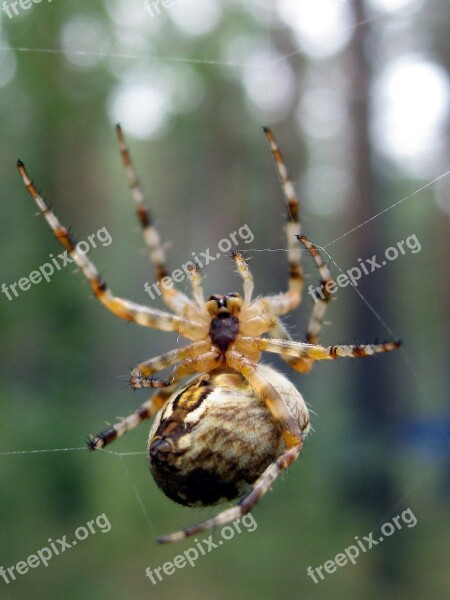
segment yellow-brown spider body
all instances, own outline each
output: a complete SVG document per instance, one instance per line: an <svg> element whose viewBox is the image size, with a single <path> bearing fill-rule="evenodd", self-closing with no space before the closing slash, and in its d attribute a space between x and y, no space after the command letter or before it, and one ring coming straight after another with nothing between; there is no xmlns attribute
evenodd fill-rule
<svg viewBox="0 0 450 600"><path fill-rule="evenodd" d="M133 388L157 388L156 392L132 414L89 439L89 450L101 449L141 423L157 414L149 439L150 467L156 481L170 498L185 505L208 505L242 496L239 503L200 524L161 538L161 542L171 542L234 520L250 511L275 480L299 455L309 424L307 408L301 395L285 376L259 362L262 351L276 353L297 372L305 373L311 370L316 361L344 357L361 357L397 349L398 341L381 344L320 346L318 340L333 283L329 271L316 248L301 234L298 200L272 133L265 129L287 203L286 241L289 270L287 290L275 295L253 299L253 279L246 262L238 251L232 255L243 284L243 297L236 293L211 296L205 302L199 269L192 265L191 276L192 298L174 287L163 286L167 273L163 247L145 202L119 125L117 130L122 157L126 168L138 216L167 311L146 306L115 296L101 278L94 264L77 246L67 228L62 225L30 180L22 162L17 164L24 183L58 239L89 282L95 295L102 304L117 316L143 326L175 333L190 340L188 344L140 363L131 373L130 383ZM311 255L320 273L323 292L314 304L304 342L294 342L280 318L301 303L303 283L301 247ZM171 369L167 379L155 379L153 375L165 369ZM194 377L183 387L185 377Z"/></svg>
<svg viewBox="0 0 450 600"><path fill-rule="evenodd" d="M175 392L158 414L150 432L148 450L150 468L156 482L169 498L184 505L197 506L211 505L243 496L268 466L288 449L282 434L282 430L261 398L239 373L217 370L193 379L180 391ZM269 366L264 365L262 370L286 403L303 434L309 429L308 411L302 396L289 380Z"/></svg>

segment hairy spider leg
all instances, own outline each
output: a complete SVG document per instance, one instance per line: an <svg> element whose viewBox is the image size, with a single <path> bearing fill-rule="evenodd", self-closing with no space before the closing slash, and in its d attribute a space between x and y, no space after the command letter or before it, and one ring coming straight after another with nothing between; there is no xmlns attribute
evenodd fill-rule
<svg viewBox="0 0 450 600"><path fill-rule="evenodd" d="M81 270L89 282L95 295L106 308L121 318L134 322L140 325L166 331L175 331L186 337L190 337L191 323L180 317L169 313L147 307L113 295L106 284L101 278L95 266L86 255L78 251L75 241L67 228L63 226L38 192L28 176L23 162L19 160L18 165L19 172L28 191L45 217L55 236Z"/></svg>
<svg viewBox="0 0 450 600"><path fill-rule="evenodd" d="M179 541L188 537L202 532L214 527L222 526L239 518L250 512L255 505L267 492L280 473L296 460L301 450L301 443L290 448L269 465L254 483L251 489L242 499L238 504L221 512L214 517L201 523L161 537L156 540L160 543L169 543Z"/></svg>
<svg viewBox="0 0 450 600"><path fill-rule="evenodd" d="M247 356L234 349L231 349L226 352L226 357L227 365L243 375L250 385L266 404L273 416L275 420L279 422L282 428L282 434L285 439L288 448L301 444L301 432L297 422L288 407L270 381L266 378L258 364Z"/></svg>
<svg viewBox="0 0 450 600"><path fill-rule="evenodd" d="M139 364L132 370L131 377L149 377L155 373L173 365L178 362L203 354L209 351L211 347L211 343L205 340L201 340L186 346L169 351L166 353L156 357L153 357ZM132 387L134 387L132 380L131 382Z"/></svg>
<svg viewBox="0 0 450 600"><path fill-rule="evenodd" d="M331 297L330 288L333 282L330 272L317 249L304 235L297 236L299 241L311 255L318 269L321 279L321 288L322 292L320 296L316 298L307 328L306 339L307 343L317 344L319 340L319 335L324 319L325 313ZM290 356L281 356L295 371L305 373L310 371L314 364L314 360ZM269 333L270 337L290 341L294 341L279 318L276 324Z"/></svg>
<svg viewBox="0 0 450 600"><path fill-rule="evenodd" d="M141 405L138 409L128 416L94 436L90 436L87 442L88 449L92 451L103 448L108 445L127 432L135 428L145 421L149 419L157 413L164 405L178 383L174 381L171 385L164 388L159 391L153 396Z"/></svg>
<svg viewBox="0 0 450 600"><path fill-rule="evenodd" d="M340 345L324 346L288 340L280 340L267 338L247 337L242 337L240 341L247 344L252 344L262 351L312 360L312 361L334 359L341 357L351 358L356 357L362 358L376 354L391 351L398 349L400 345L400 341L394 341L378 344L346 345Z"/></svg>
<svg viewBox="0 0 450 600"><path fill-rule="evenodd" d="M175 312L180 313L183 307L187 304L191 304L191 300L184 294L180 291L173 287L169 288L162 284L162 280L169 275L166 264L165 252L157 229L144 199L144 195L140 186L138 178L129 153L121 126L117 123L116 130L122 159L125 167L135 206L137 216L142 228L146 245L150 254L150 259L155 270L156 280L160 285L162 296L164 301L169 308Z"/></svg>
<svg viewBox="0 0 450 600"><path fill-rule="evenodd" d="M254 288L253 277L249 269L246 261L240 252L233 252L232 256L237 266L237 270L243 281L244 293L244 306L250 304Z"/></svg>
<svg viewBox="0 0 450 600"><path fill-rule="evenodd" d="M286 428L283 434L286 440L287 450L265 469L252 486L250 490L236 505L221 512L214 517L199 524L185 528L177 532L158 538L158 542L163 543L175 542L207 530L213 527L222 526L241 517L251 511L260 498L265 495L281 472L287 468L298 456L301 450L303 434L307 432L309 425L307 421L302 432L280 397L280 406L275 396L279 397L277 390L271 390L271 384L258 373L258 366L243 355L239 355L235 350L230 350L227 354L227 363L235 369L243 374L253 388L266 402L274 417ZM339 357L365 357L376 353L394 350L399 347L399 342L390 342L383 344L359 345L343 345L324 347L318 345L261 338L242 338L243 342L256 343L261 350L305 358L310 360L333 359ZM298 430L292 435L292 429ZM289 413L287 417L285 411Z"/></svg>
<svg viewBox="0 0 450 600"><path fill-rule="evenodd" d="M270 147L280 181L283 193L287 202L286 221L285 227L287 243L289 269L288 290L271 298L271 304L277 314L282 315L294 310L301 302L304 276L301 265L301 252L295 240L296 236L301 234L301 226L299 218L299 202L292 182L290 178L281 153L271 129L265 127L263 129Z"/></svg>
<svg viewBox="0 0 450 600"><path fill-rule="evenodd" d="M190 277L189 277L191 285L192 291L193 296L198 306L204 311L205 298L203 292L201 271L199 265L192 265L190 269Z"/></svg>

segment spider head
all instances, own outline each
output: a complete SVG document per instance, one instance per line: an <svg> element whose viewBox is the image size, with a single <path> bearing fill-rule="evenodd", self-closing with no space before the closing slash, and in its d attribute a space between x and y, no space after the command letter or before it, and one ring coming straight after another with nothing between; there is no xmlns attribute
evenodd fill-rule
<svg viewBox="0 0 450 600"><path fill-rule="evenodd" d="M242 299L237 291L236 293L231 293L224 295L214 294L216 295L211 295L206 303L206 307L212 318L224 319L229 318L238 314L242 305Z"/></svg>

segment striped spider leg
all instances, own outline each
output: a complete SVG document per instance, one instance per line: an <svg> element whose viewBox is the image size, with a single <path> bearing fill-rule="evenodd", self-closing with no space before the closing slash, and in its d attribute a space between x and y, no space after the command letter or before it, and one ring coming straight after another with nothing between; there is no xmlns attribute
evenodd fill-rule
<svg viewBox="0 0 450 600"><path fill-rule="evenodd" d="M17 164L19 172L28 191L45 217L55 236L81 270L88 281L97 299L108 309L116 315L124 319L135 322L140 325L166 331L174 331L191 338L189 324L182 317L138 304L131 301L114 296L109 289L107 285L101 278L95 266L85 254L78 251L75 240L67 228L63 226L37 190L28 175L23 163L20 159Z"/></svg>
<svg viewBox="0 0 450 600"><path fill-rule="evenodd" d="M301 235L301 226L299 216L299 202L292 182L290 178L281 153L271 129L263 128L270 147L287 206L285 228L288 257L289 270L288 289L286 292L273 296L270 300L273 308L280 316L292 311L301 303L304 278L301 263L301 251L296 241L296 237Z"/></svg>
<svg viewBox="0 0 450 600"><path fill-rule="evenodd" d="M166 259L164 249L160 239L159 233L154 223L148 208L144 200L144 195L139 184L138 178L129 153L121 126L117 123L116 128L120 151L127 175L132 195L135 205L136 214L143 231L144 239L150 255L150 259L154 268L157 282L162 293L163 300L168 307L175 312L180 312L184 305L191 304L191 300L184 294L174 287L170 288L161 284L162 280L169 275L166 264Z"/></svg>
<svg viewBox="0 0 450 600"><path fill-rule="evenodd" d="M275 165L287 205L285 229L289 263L289 273L288 294L294 295L296 300L290 305L284 300L287 294L272 298L273 305L277 304L276 310L282 315L294 309L301 302L304 279L301 264L301 249L295 241L296 237L311 255L320 273L323 292L323 298L317 299L310 318L307 331L306 341L313 343L318 343L318 337L323 321L326 309L331 295L328 291L327 283L332 283L331 275L317 250L301 233L299 202L295 192L294 186L290 178L280 150L273 134L269 129L264 128L265 133L273 156ZM299 372L309 372L314 364L313 360L286 355L282 355L282 359L292 368ZM287 340L293 340L281 320L278 319L268 333L270 337Z"/></svg>

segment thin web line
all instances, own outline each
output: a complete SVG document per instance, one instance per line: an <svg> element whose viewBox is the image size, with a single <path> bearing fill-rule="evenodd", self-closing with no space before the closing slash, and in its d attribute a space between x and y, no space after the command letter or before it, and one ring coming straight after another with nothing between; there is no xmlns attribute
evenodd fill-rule
<svg viewBox="0 0 450 600"><path fill-rule="evenodd" d="M413 368L411 360L408 354L403 347L400 347L399 351L403 359L412 378L421 392L426 402L429 404L429 397L426 393L422 383L416 374L415 370ZM351 287L363 301L376 318L386 330L393 339L398 339L398 337L374 308L356 286L350 281ZM340 272L341 273L345 273L336 262L327 251L326 249L316 244L313 245L323 251ZM450 446L450 437L445 427L439 418L437 421L447 441ZM431 411L437 416L438 416L437 410L433 407L431 407Z"/></svg>
<svg viewBox="0 0 450 600"><path fill-rule="evenodd" d="M80 450L86 451L86 447L81 447L77 448L62 448L54 449L28 450L20 451L0 452L0 456L14 455L35 454L40 454L52 452L63 452L82 451Z"/></svg>
<svg viewBox="0 0 450 600"><path fill-rule="evenodd" d="M263 65L256 65L243 62L227 61L215 59L208 59L160 56L140 54L100 52L80 50L66 50L51 48L33 48L20 46L16 47L8 46L0 46L0 51L10 51L47 54L66 55L93 56L104 57L121 58L133 60L140 59L145 59L158 61L188 63L189 64L206 64L222 66L237 67L251 66L255 68L266 68L281 61L286 60L293 56L303 53L304 49L298 49L271 61ZM342 32L351 31L368 23L390 14L386 11L353 24L342 28ZM270 16L268 13L268 20L267 25L268 31L269 45L271 43L270 36Z"/></svg>
<svg viewBox="0 0 450 600"><path fill-rule="evenodd" d="M153 524L147 511L144 503L135 485L128 469L122 455L119 455L120 460L129 479L130 483L132 487L138 503L140 507L152 533L155 537L157 535L156 530Z"/></svg>
<svg viewBox="0 0 450 600"><path fill-rule="evenodd" d="M67 448L45 449L38 449L18 451L4 451L0 452L0 456L22 455L29 454L40 454L60 452L74 452L79 451L88 452L88 448L86 446L82 447ZM145 451L135 452L126 452L120 453L109 450L103 449L97 449L96 453L100 452L108 454L115 455L120 457L127 456L140 455L144 455L147 453Z"/></svg>
<svg viewBox="0 0 450 600"><path fill-rule="evenodd" d="M202 59L175 57L170 57L150 55L141 54L117 53L100 52L79 50L67 50L47 48L13 47L11 46L1 46L0 51L10 51L47 54L64 55L94 56L103 57L121 58L133 60L140 59L144 59L156 61L175 62L199 64L205 64L226 66L235 67L252 66L259 69L258 65L228 61ZM266 66L261 64L260 69Z"/></svg>
<svg viewBox="0 0 450 600"><path fill-rule="evenodd" d="M389 211L395 207L419 193L450 174L450 170L448 170L431 181L427 183L412 193L391 205L353 228L335 239L324 246L323 249L328 247L375 219L381 215Z"/></svg>
<svg viewBox="0 0 450 600"><path fill-rule="evenodd" d="M351 25L341 28L337 33L344 33L349 32L356 29L361 26L379 19L386 16L390 14L387 10L379 14L374 15ZM293 51L283 56L273 60L268 64L272 65L300 54L304 53L304 49L298 49L300 50Z"/></svg>
<svg viewBox="0 0 450 600"><path fill-rule="evenodd" d="M392 330L382 318L356 286L350 281L351 286L353 290L357 293L369 309L390 335L395 338L397 337ZM326 254L328 258L335 266L341 273L345 273L341 268L331 256L326 249L322 247L317 244L312 244L317 248L321 250Z"/></svg>

